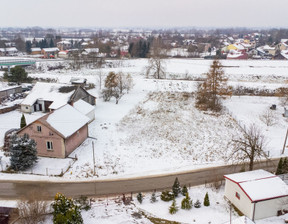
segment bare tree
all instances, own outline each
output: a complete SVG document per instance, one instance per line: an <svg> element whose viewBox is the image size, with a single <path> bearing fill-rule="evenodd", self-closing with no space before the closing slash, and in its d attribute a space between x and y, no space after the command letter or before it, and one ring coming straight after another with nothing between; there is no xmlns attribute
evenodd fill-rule
<svg viewBox="0 0 288 224"><path fill-rule="evenodd" d="M206 78L204 82L199 84L198 86L196 100L196 106L201 109L205 110L210 109L216 111L220 111L222 108L220 98L223 98L232 94L231 87L227 87L227 82L228 78L225 75L222 64L217 60L214 60L210 67L210 69L208 73L206 73Z"/></svg>
<svg viewBox="0 0 288 224"><path fill-rule="evenodd" d="M116 104L118 104L119 101L125 93L129 93L129 92L133 86L133 80L130 74L124 75L126 74L120 73L122 72L118 73L110 72L106 78L105 83L105 89L102 90L102 96L105 102L106 101L110 101L110 100L113 96L116 100Z"/></svg>
<svg viewBox="0 0 288 224"><path fill-rule="evenodd" d="M155 78L158 79L166 78L165 65L163 59L164 55L164 51L162 47L162 41L160 37L153 39L152 45L151 47L150 58L148 61L148 65L146 68L146 77L149 78L147 77L151 76Z"/></svg>
<svg viewBox="0 0 288 224"><path fill-rule="evenodd" d="M276 124L277 124L277 118L274 112L275 112L268 108L268 109L265 110L259 117L259 119L263 122L268 126L272 126Z"/></svg>
<svg viewBox="0 0 288 224"><path fill-rule="evenodd" d="M266 146L266 139L262 132L261 131L255 124L251 124L248 128L246 126L242 127L239 125L240 128L242 132L242 136L238 136L234 139L232 139L233 151L232 149L231 157L237 157L237 159L242 159L243 161L248 160L249 160L249 170L253 170L254 163L257 159L264 158L268 158L268 157L264 151L264 150Z"/></svg>
<svg viewBox="0 0 288 224"><path fill-rule="evenodd" d="M45 214L47 214L48 203L45 201L41 200L41 192L40 194L36 192L31 192L29 195L30 198L27 200L22 200L18 202L18 207L20 222L22 224L36 224L42 222L45 218Z"/></svg>

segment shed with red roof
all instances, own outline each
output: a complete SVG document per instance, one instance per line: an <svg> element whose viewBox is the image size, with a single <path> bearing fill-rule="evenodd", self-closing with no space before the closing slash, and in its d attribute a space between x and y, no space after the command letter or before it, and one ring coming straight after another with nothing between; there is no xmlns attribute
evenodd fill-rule
<svg viewBox="0 0 288 224"><path fill-rule="evenodd" d="M288 187L285 182L278 177L266 171L262 170L257 170L245 172L225 175L225 197L246 216L252 220L256 220L265 218L277 215L279 211L281 211L288 208Z"/></svg>

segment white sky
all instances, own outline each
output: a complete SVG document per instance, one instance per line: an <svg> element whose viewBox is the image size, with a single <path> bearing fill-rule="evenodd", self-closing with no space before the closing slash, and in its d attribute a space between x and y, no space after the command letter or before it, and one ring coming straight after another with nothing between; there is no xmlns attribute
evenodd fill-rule
<svg viewBox="0 0 288 224"><path fill-rule="evenodd" d="M176 27L183 26L210 27L214 26L221 27L288 27L288 0L193 0L146 0L142 1L136 0L37 0L1 0L0 27L17 26L23 27L30 26L41 26L45 27L49 26L58 27L64 26L71 27L145 27Z"/></svg>

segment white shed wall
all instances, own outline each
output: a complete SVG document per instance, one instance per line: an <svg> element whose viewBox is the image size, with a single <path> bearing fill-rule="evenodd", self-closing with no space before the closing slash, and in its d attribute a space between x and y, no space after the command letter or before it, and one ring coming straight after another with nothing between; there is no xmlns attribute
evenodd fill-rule
<svg viewBox="0 0 288 224"><path fill-rule="evenodd" d="M255 208L255 215L254 219L256 220L265 218L273 216L276 216L278 210L287 209L288 207L287 205L288 201L288 197L281 197L283 198L278 198L264 201L258 202L256 203Z"/></svg>
<svg viewBox="0 0 288 224"><path fill-rule="evenodd" d="M225 185L225 197L235 206L246 216L251 219L253 218L253 206L254 206L250 199L247 196L237 184L227 179L226 178ZM240 198L239 200L236 196L236 192L237 192L240 194Z"/></svg>

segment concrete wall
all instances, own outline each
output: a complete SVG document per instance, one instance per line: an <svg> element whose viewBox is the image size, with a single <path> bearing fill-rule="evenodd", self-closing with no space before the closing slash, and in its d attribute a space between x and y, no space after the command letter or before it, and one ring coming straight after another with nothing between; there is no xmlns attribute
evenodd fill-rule
<svg viewBox="0 0 288 224"><path fill-rule="evenodd" d="M235 206L246 216L251 219L253 218L253 207L254 205L251 201L247 196L237 184L227 179L225 179L225 197ZM240 198L239 200L236 196L236 192L237 192L240 194Z"/></svg>
<svg viewBox="0 0 288 224"><path fill-rule="evenodd" d="M2 90L0 92L0 101L1 103L2 99L4 99L8 97L9 95L17 93L22 93L22 87L20 86L16 86L18 87L12 87L8 89Z"/></svg>
<svg viewBox="0 0 288 224"><path fill-rule="evenodd" d="M37 121L35 121L35 122L29 125L18 133L20 135L24 135L24 133L27 133L30 137L31 138L35 140L37 144L37 151L39 156L52 157L61 158L65 158L65 147L63 138L56 133L52 131L48 128ZM53 149L48 151L47 146L47 141L51 141L53 145ZM37 126L41 126L41 132L37 132Z"/></svg>
<svg viewBox="0 0 288 224"><path fill-rule="evenodd" d="M66 157L85 141L88 136L88 125L86 124L76 132L68 138L65 141L66 151L65 153Z"/></svg>

